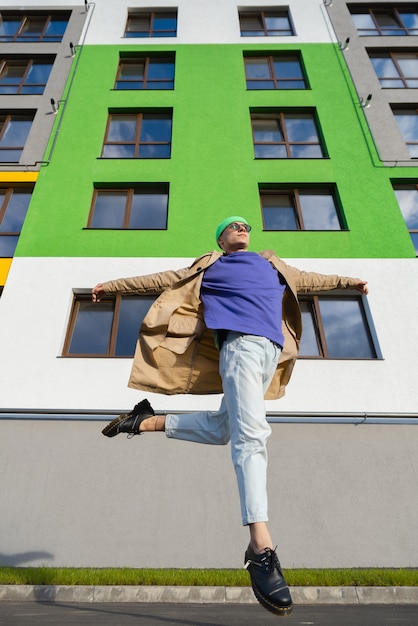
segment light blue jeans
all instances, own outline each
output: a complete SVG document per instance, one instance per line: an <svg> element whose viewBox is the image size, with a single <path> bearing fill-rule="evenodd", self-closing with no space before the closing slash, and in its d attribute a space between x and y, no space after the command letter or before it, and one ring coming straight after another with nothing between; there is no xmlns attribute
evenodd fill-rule
<svg viewBox="0 0 418 626"><path fill-rule="evenodd" d="M268 520L267 503L267 440L272 431L266 419L264 396L274 374L281 352L280 347L264 337L243 334L230 331L221 348L219 369L222 380L224 395L218 412L208 411L185 414L167 414L165 428L167 437L207 444L224 445L231 441L231 454L236 473L240 498L243 525Z"/></svg>

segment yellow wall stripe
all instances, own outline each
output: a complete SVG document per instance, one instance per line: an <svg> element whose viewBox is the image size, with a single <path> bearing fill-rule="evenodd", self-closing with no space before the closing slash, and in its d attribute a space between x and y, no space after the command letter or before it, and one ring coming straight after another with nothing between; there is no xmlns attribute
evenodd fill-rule
<svg viewBox="0 0 418 626"><path fill-rule="evenodd" d="M12 262L12 258L0 258L0 286L4 286L5 285L9 270Z"/></svg>
<svg viewBox="0 0 418 626"><path fill-rule="evenodd" d="M30 182L36 182L40 172L0 172L0 183L9 183Z"/></svg>

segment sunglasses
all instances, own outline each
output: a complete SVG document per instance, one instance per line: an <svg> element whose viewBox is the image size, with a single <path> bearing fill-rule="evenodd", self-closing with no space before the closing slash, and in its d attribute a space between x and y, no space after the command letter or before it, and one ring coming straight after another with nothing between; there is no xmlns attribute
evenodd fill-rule
<svg viewBox="0 0 418 626"><path fill-rule="evenodd" d="M234 231L239 231L243 228L248 234L251 230L251 226L247 224L235 222L234 221L225 228Z"/></svg>

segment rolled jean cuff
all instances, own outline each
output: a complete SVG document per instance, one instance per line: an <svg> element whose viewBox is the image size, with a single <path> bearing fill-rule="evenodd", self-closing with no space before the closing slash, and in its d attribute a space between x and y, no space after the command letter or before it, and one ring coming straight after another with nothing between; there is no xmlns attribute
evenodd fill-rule
<svg viewBox="0 0 418 626"><path fill-rule="evenodd" d="M250 524L261 522L268 522L269 520L268 516L260 516L254 517L256 516L253 516L243 519L243 526L246 526Z"/></svg>

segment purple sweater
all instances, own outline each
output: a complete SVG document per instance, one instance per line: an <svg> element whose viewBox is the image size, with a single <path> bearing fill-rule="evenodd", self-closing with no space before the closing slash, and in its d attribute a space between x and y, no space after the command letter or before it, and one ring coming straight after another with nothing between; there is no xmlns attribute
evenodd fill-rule
<svg viewBox="0 0 418 626"><path fill-rule="evenodd" d="M265 337L283 347L284 340L281 328L282 320L282 300L285 286L280 283L278 274L268 261L254 252L242 251L223 256L212 265L204 272L201 289L201 297L204 309L204 319L207 327L214 330L228 330Z"/></svg>

